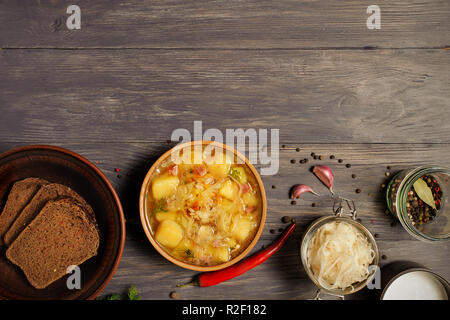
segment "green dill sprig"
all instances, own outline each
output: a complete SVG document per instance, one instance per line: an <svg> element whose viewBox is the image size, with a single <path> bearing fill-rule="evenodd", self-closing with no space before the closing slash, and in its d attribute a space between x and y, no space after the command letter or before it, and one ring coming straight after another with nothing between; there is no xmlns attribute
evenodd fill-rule
<svg viewBox="0 0 450 320"><path fill-rule="evenodd" d="M99 300L141 300L141 296L140 298L136 285L132 285L128 290L126 297L126 299L122 299L122 298L121 294L115 293L110 294L105 297L100 297L96 299Z"/></svg>
<svg viewBox="0 0 450 320"><path fill-rule="evenodd" d="M152 211L151 216L159 212L166 212L168 211L166 207L167 203L165 198L163 198L155 202L154 207Z"/></svg>

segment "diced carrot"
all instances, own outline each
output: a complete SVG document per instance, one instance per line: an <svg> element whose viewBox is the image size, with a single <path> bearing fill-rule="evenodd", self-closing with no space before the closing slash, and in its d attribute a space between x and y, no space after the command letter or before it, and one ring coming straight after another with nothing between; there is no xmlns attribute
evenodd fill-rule
<svg viewBox="0 0 450 320"><path fill-rule="evenodd" d="M250 213L251 213L257 208L254 206L248 206L245 208L245 212Z"/></svg>
<svg viewBox="0 0 450 320"><path fill-rule="evenodd" d="M199 210L199 201L195 201L193 205L192 204L191 208L196 211Z"/></svg>
<svg viewBox="0 0 450 320"><path fill-rule="evenodd" d="M218 205L222 203L223 199L218 193L215 193L216 200L216 204L218 204Z"/></svg>
<svg viewBox="0 0 450 320"><path fill-rule="evenodd" d="M171 166L168 170L169 174L174 175L172 176L177 176L178 174L178 166L176 165Z"/></svg>
<svg viewBox="0 0 450 320"><path fill-rule="evenodd" d="M241 185L241 189L243 194L244 194L250 191L250 185L249 187L248 183L244 183L242 184Z"/></svg>
<svg viewBox="0 0 450 320"><path fill-rule="evenodd" d="M197 176L203 176L207 173L207 169L203 166L196 166L195 168L195 172Z"/></svg>

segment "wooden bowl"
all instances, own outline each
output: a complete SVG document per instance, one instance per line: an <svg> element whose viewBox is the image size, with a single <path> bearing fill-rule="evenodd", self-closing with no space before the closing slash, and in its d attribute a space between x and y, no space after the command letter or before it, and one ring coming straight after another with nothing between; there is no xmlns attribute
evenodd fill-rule
<svg viewBox="0 0 450 320"><path fill-rule="evenodd" d="M150 242L159 253L168 260L177 265L184 268L201 272L220 270L234 264L244 258L253 248L259 239L264 227L266 218L267 202L264 186L259 174L255 168L244 155L243 155L236 150L224 144L211 141L194 141L182 144L176 146L165 153L154 163L146 175L140 191L140 203L139 201L141 223L146 234ZM224 149L236 155L241 160L243 160L254 176L260 189L262 205L261 219L257 230L254 237L245 250L244 250L236 257L225 263L213 266L205 266L193 265L177 259L172 256L162 247L155 240L151 230L150 224L146 210L145 200L147 191L150 185L150 181L155 171L165 159L171 156L172 152L176 152L184 148L199 144L204 145L210 145Z"/></svg>
<svg viewBox="0 0 450 320"><path fill-rule="evenodd" d="M80 265L81 277L81 289L68 289L66 283L68 275L61 278L44 289L36 289L30 285L21 269L6 259L4 247L0 252L0 299L93 299L103 290L112 277L119 264L123 252L125 240L125 219L120 201L113 187L104 174L95 166L86 159L76 153L59 147L38 145L17 148L0 155L0 210L2 209L12 185L15 181L30 177L42 178L49 181L63 184L71 188L83 197L92 207L95 213L100 232L100 244L97 255Z"/></svg>

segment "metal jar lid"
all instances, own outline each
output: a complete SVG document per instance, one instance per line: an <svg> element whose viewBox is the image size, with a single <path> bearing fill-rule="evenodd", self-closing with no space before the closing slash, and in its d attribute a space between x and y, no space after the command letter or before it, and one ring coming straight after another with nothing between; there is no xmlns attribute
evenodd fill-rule
<svg viewBox="0 0 450 320"><path fill-rule="evenodd" d="M398 284L400 278L415 273L425 273L430 276L428 280L434 282L428 284L436 289L441 286L441 293L446 294L446 299L450 298L450 286L449 282L442 277L436 273L426 268L420 267L416 264L404 262L396 262L392 264L385 267L381 270L382 277L384 284L382 292L380 296L380 300L393 300L391 299L387 299L386 295L389 290L393 288L393 285ZM407 290L410 295L405 295L402 297L397 297L396 300L400 300L411 299L411 293L411 289ZM403 265L403 271L398 272L398 271ZM434 297L429 296L430 300ZM395 274L394 270L398 270ZM387 280L386 278L390 276Z"/></svg>

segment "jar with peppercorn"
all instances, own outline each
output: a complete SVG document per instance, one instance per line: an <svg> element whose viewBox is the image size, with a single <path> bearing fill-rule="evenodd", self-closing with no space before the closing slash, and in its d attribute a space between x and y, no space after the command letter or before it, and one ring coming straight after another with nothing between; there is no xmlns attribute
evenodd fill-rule
<svg viewBox="0 0 450 320"><path fill-rule="evenodd" d="M411 235L420 240L431 242L450 240L450 211L447 197L450 193L450 170L445 168L435 167L419 167L410 169L403 170L394 175L387 186L386 193L386 199L388 207L391 212Z"/></svg>
<svg viewBox="0 0 450 320"><path fill-rule="evenodd" d="M388 207L391 212L401 223L408 233L420 240L431 242L440 241L445 241L450 239L450 212L447 195L450 195L450 170L438 167L419 167L410 169L403 170L395 174L387 186L386 197Z"/></svg>

